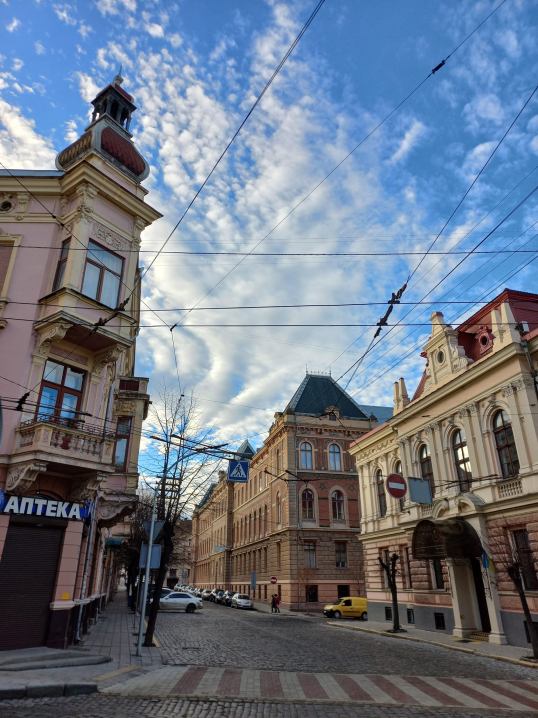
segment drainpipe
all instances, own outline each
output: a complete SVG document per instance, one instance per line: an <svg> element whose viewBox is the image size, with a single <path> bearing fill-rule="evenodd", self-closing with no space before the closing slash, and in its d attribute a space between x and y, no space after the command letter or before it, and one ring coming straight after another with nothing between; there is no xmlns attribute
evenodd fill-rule
<svg viewBox="0 0 538 718"><path fill-rule="evenodd" d="M93 544L97 511L98 497L96 497L93 510L87 549L84 567L80 597L81 602L85 598L86 592L89 568ZM80 632L83 610L83 606L82 602L79 606L79 611L76 628L75 637L75 643L80 642Z"/></svg>

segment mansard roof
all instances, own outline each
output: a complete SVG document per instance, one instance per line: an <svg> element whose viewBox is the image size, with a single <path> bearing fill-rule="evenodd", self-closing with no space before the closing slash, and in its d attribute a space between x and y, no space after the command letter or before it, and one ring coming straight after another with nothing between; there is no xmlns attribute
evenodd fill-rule
<svg viewBox="0 0 538 718"><path fill-rule="evenodd" d="M340 418L363 420L367 421L369 417L346 391L340 387L330 375L322 374L307 373L304 379L287 406L286 411L291 410L296 414L316 416L324 413L334 407L338 410Z"/></svg>

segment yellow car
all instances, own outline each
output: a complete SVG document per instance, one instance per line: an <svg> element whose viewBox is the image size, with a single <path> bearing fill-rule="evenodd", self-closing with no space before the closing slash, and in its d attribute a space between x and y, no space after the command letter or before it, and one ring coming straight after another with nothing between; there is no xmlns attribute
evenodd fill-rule
<svg viewBox="0 0 538 718"><path fill-rule="evenodd" d="M337 619L348 617L353 618L358 618L363 620L367 620L367 599L358 597L344 597L334 604L324 606L324 615L328 617L333 617Z"/></svg>

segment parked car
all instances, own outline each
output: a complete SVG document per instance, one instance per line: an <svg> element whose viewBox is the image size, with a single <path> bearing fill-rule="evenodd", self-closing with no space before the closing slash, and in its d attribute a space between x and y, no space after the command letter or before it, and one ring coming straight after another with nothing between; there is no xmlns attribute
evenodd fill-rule
<svg viewBox="0 0 538 718"><path fill-rule="evenodd" d="M154 595L155 590L155 586L156 585L152 584L149 586L148 593L148 599L152 599ZM163 587L161 591L161 598L162 598L171 593L172 589L167 588Z"/></svg>
<svg viewBox="0 0 538 718"><path fill-rule="evenodd" d="M194 597L189 593L183 591L181 592L172 592L165 597L161 598L159 606L161 610L184 610L188 613L193 613L195 610L204 608L202 600Z"/></svg>
<svg viewBox="0 0 538 718"><path fill-rule="evenodd" d="M224 591L220 590L219 590L216 595L215 598L215 602L218 604L224 605Z"/></svg>
<svg viewBox="0 0 538 718"><path fill-rule="evenodd" d="M343 618L358 618L362 620L367 620L367 599L358 597L345 597L333 604L326 605L324 608L324 615L328 617L333 617L337 619Z"/></svg>
<svg viewBox="0 0 538 718"><path fill-rule="evenodd" d="M248 595L237 593L233 595L231 602L231 607L234 608L253 609L253 602Z"/></svg>
<svg viewBox="0 0 538 718"><path fill-rule="evenodd" d="M204 589L202 592L202 599L205 600L209 600L210 597L212 592L208 589Z"/></svg>
<svg viewBox="0 0 538 718"><path fill-rule="evenodd" d="M216 597L218 593L219 589L215 588L211 591L211 593L209 599L210 601L215 602L216 602Z"/></svg>
<svg viewBox="0 0 538 718"><path fill-rule="evenodd" d="M224 594L222 604L226 606L231 606L231 603L234 593L228 590L224 592Z"/></svg>

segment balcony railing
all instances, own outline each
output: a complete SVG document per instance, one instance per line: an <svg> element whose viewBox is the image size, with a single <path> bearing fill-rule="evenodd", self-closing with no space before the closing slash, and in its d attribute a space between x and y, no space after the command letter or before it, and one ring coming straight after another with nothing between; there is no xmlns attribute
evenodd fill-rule
<svg viewBox="0 0 538 718"><path fill-rule="evenodd" d="M64 417L47 415L40 415L20 423L18 431L18 443L15 453L26 453L30 451L37 451L50 454L60 455L74 459L78 458L87 461L111 464L113 459L115 436L108 427L87 424L83 421Z"/></svg>

